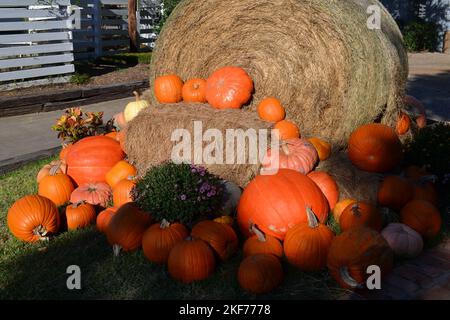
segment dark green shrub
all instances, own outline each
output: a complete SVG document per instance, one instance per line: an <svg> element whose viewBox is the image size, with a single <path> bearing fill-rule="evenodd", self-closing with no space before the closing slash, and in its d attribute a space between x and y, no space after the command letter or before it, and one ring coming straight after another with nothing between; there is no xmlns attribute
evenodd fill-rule
<svg viewBox="0 0 450 320"><path fill-rule="evenodd" d="M405 25L402 31L406 48L411 52L424 51L435 51L437 47L438 41L439 30L438 25L432 22L427 22L423 20L416 20Z"/></svg>
<svg viewBox="0 0 450 320"><path fill-rule="evenodd" d="M74 84L80 85L88 83L90 80L90 75L85 73L75 73L71 76L70 81L73 85Z"/></svg>
<svg viewBox="0 0 450 320"><path fill-rule="evenodd" d="M133 198L137 205L145 211L150 212L155 219L159 221L165 219L170 222L179 221L183 223L190 223L201 217L215 212L221 207L223 196L223 192L222 181L202 167L186 164L175 164L170 161L161 165L151 168L137 184L134 190Z"/></svg>
<svg viewBox="0 0 450 320"><path fill-rule="evenodd" d="M414 134L413 138L406 142L405 147L405 159L408 164L411 164L426 168L428 172L435 174L442 178L444 178L446 174L450 174L450 124L442 123L437 123L437 124L423 128Z"/></svg>

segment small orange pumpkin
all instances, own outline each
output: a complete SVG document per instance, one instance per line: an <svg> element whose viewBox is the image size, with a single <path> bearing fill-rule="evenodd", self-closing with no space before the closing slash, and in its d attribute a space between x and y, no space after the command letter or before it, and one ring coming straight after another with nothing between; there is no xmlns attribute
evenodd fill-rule
<svg viewBox="0 0 450 320"><path fill-rule="evenodd" d="M91 224L93 224L96 220L96 214L95 209L92 205L87 203L79 202L66 207L65 215L66 215L67 226L69 230L73 230L86 227Z"/></svg>
<svg viewBox="0 0 450 320"><path fill-rule="evenodd" d="M182 88L182 94L183 100L184 102L193 103L204 103L207 101L206 98L206 79L195 78L189 80L185 83L184 84Z"/></svg>
<svg viewBox="0 0 450 320"><path fill-rule="evenodd" d="M312 137L307 140L311 142L315 148L318 154L320 161L323 161L329 158L331 154L331 144L324 140L316 137Z"/></svg>
<svg viewBox="0 0 450 320"><path fill-rule="evenodd" d="M396 127L396 133L400 136L405 134L409 131L410 127L410 119L408 115L405 112L401 111L397 120Z"/></svg>
<svg viewBox="0 0 450 320"><path fill-rule="evenodd" d="M265 235L262 231L258 229L256 225L251 225L251 232L255 234L248 238L245 242L243 248L243 253L244 257L259 254L271 254L279 258L283 257L283 247L280 241L275 237L269 235Z"/></svg>
<svg viewBox="0 0 450 320"><path fill-rule="evenodd" d="M400 213L401 217L401 222L413 229L424 237L424 238L431 239L435 237L439 234L442 223L442 219L439 211L434 205L427 201L421 200L412 200L403 207Z"/></svg>
<svg viewBox="0 0 450 320"><path fill-rule="evenodd" d="M357 201L354 199L343 199L337 203L332 211L333 216L335 221L338 222L343 211L351 204L355 203Z"/></svg>
<svg viewBox="0 0 450 320"><path fill-rule="evenodd" d="M259 117L263 120L273 122L278 122L284 119L286 115L285 109L281 104L279 100L273 97L269 97L262 100L258 105L257 110Z"/></svg>
<svg viewBox="0 0 450 320"><path fill-rule="evenodd" d="M382 216L377 208L367 203L359 201L345 208L340 217L339 224L342 231L345 231L359 226L363 226L371 228L379 232L382 228Z"/></svg>
<svg viewBox="0 0 450 320"><path fill-rule="evenodd" d="M157 100L161 103L177 103L182 101L182 94L183 82L181 78L177 75L165 75L156 78L154 82L154 93Z"/></svg>
<svg viewBox="0 0 450 320"><path fill-rule="evenodd" d="M290 139L301 138L300 130L296 124L288 120L284 120L277 122L272 129L279 130L277 134L274 135L278 136L279 140L286 140Z"/></svg>
<svg viewBox="0 0 450 320"><path fill-rule="evenodd" d="M99 213L96 219L96 226L99 231L103 233L105 233L111 219L116 212L118 208L116 207L109 207Z"/></svg>
<svg viewBox="0 0 450 320"><path fill-rule="evenodd" d="M56 160L52 161L48 164L44 165L38 173L36 179L38 184L45 177L49 175L54 167L55 173L61 173L66 174L67 172L67 167L66 163L62 160Z"/></svg>
<svg viewBox="0 0 450 320"><path fill-rule="evenodd" d="M255 294L260 294L267 293L279 286L283 278L283 271L282 266L278 258L270 254L259 254L246 257L241 263L238 270L238 282L243 289Z"/></svg>
<svg viewBox="0 0 450 320"><path fill-rule="evenodd" d="M135 167L124 160L120 160L107 172L105 178L106 182L110 185L111 188L114 188L117 183L122 180L136 175L137 171Z"/></svg>
<svg viewBox="0 0 450 320"><path fill-rule="evenodd" d="M50 170L48 175L43 178L40 182L38 188L38 194L47 198L53 201L56 206L60 206L64 204L69 201L71 194L74 190L74 187L72 181L68 175L61 173L57 173L60 167L56 166Z"/></svg>
<svg viewBox="0 0 450 320"><path fill-rule="evenodd" d="M113 202L114 206L119 207L126 203L131 202L133 201L132 194L132 192L136 184L136 183L133 178L127 178L129 179L124 179L117 183L113 189Z"/></svg>
<svg viewBox="0 0 450 320"><path fill-rule="evenodd" d="M413 189L411 183L407 180L401 177L397 176L387 176L380 185L377 196L378 202L381 206L385 206L394 210L398 211L408 202L412 199L413 195Z"/></svg>

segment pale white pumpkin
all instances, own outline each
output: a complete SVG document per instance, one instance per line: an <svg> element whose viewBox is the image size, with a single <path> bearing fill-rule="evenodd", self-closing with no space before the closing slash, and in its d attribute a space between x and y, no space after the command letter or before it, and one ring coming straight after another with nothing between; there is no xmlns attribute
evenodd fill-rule
<svg viewBox="0 0 450 320"><path fill-rule="evenodd" d="M137 116L140 111L148 107L149 107L149 105L147 101L143 100L140 99L140 95L136 91L132 93L136 96L136 101L128 103L124 110L124 117L126 122L130 121Z"/></svg>
<svg viewBox="0 0 450 320"><path fill-rule="evenodd" d="M400 223L390 223L387 227L383 229L381 233L389 245L396 255L404 257L416 257L422 252L423 248L423 240L421 235L411 228L404 224Z"/></svg>

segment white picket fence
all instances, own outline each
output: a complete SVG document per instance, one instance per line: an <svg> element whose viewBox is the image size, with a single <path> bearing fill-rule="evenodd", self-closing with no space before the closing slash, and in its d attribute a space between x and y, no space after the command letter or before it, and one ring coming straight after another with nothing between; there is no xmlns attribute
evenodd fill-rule
<svg viewBox="0 0 450 320"><path fill-rule="evenodd" d="M128 0L0 0L0 84L7 82L47 77L49 79L37 81L60 82L67 81L67 77L63 76L74 72L73 60L94 58L128 51L129 47L128 26ZM140 0L137 15L139 36L138 40L141 45L151 49L153 45L156 35L154 28L158 21L161 9L160 0ZM81 23L75 23L73 5L81 7Z"/></svg>

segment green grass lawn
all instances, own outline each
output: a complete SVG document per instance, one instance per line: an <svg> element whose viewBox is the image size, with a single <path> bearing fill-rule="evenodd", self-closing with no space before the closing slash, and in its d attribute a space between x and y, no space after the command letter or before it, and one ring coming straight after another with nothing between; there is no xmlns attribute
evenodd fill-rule
<svg viewBox="0 0 450 320"><path fill-rule="evenodd" d="M256 297L241 290L236 279L237 269L242 256L240 251L229 262L219 265L214 275L210 279L189 285L179 283L171 279L165 267L153 264L146 260L141 250L131 253L123 253L115 257L103 234L99 233L94 226L83 230L63 232L46 243L27 244L16 239L9 232L6 225L6 215L8 209L14 201L25 195L38 192L35 177L41 166L52 159L46 159L26 166L13 172L0 176L0 299L251 299ZM258 296L258 298L279 299L335 299L349 293L338 288L326 271L318 273L303 273L283 263L285 272L285 278L281 286L268 295ZM82 290L68 290L66 286L67 277L66 270L71 264L78 265L81 269Z"/></svg>

